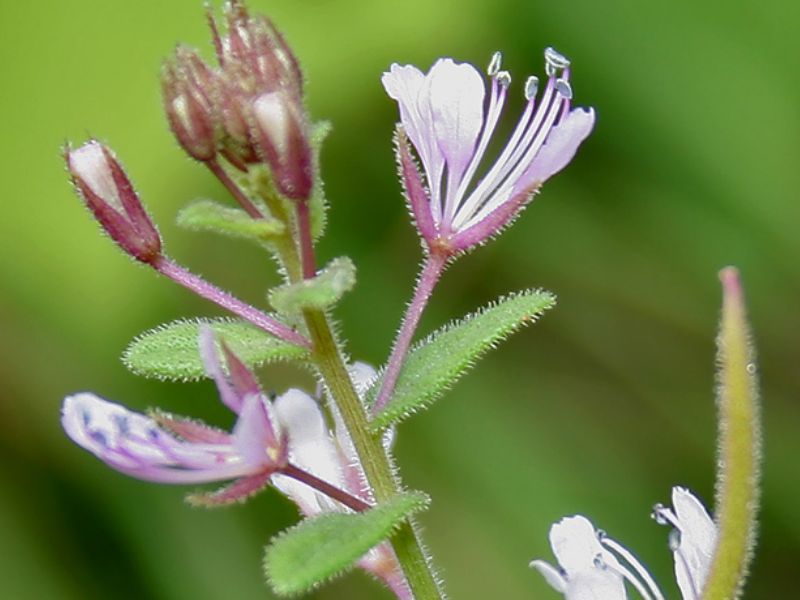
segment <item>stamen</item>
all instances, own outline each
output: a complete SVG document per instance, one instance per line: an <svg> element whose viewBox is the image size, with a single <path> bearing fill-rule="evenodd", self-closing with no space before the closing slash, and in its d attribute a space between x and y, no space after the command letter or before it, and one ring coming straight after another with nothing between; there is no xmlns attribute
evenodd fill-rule
<svg viewBox="0 0 800 600"><path fill-rule="evenodd" d="M664 600L664 597L650 574L632 553L623 546L614 540L606 536L604 532L598 530L598 539L600 543L616 553L621 558L634 569L636 573L645 583L649 591L647 595L640 590L637 585L637 589L642 596L646 597L650 597L656 600ZM635 587L637 584L630 580Z"/></svg>
<svg viewBox="0 0 800 600"><path fill-rule="evenodd" d="M526 81L524 91L525 99L529 101L533 100L537 94L538 90L539 82L539 78L535 76L530 76Z"/></svg>
<svg viewBox="0 0 800 600"><path fill-rule="evenodd" d="M501 71L496 74L495 78L498 84L504 88L508 88L511 83L511 74L507 71Z"/></svg>
<svg viewBox="0 0 800 600"><path fill-rule="evenodd" d="M573 94L571 86L569 82L565 79L557 79L555 85L556 92L566 99L568 100L572 99Z"/></svg>
<svg viewBox="0 0 800 600"><path fill-rule="evenodd" d="M544 52L545 64L545 71L548 76L552 77L556 75L558 71L569 67L570 62L567 58L551 47L547 47Z"/></svg>
<svg viewBox="0 0 800 600"><path fill-rule="evenodd" d="M654 505L651 517L660 525L671 525L677 529L681 528L677 518L671 510L659 503L659 504Z"/></svg>
<svg viewBox="0 0 800 600"><path fill-rule="evenodd" d="M500 71L502 60L502 53L498 51L493 54L487 69L487 73L490 77L494 77Z"/></svg>

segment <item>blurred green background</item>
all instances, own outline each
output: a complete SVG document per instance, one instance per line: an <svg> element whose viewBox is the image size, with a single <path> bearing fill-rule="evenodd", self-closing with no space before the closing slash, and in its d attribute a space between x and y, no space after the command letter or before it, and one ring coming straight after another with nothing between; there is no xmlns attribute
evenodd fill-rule
<svg viewBox="0 0 800 600"><path fill-rule="evenodd" d="M633 550L653 570L669 597L676 597L666 531L648 519L652 503L668 500L671 485L686 484L711 503L715 460L714 341L719 302L718 268L733 263L742 269L760 354L766 440L761 540L746 598L793 597L800 538L798 312L800 105L800 4L787 0L704 2L457 0L387 2L258 0L251 7L271 14L305 63L312 112L335 123L322 163L332 207L328 234L318 252L324 260L348 252L359 266L359 284L336 312L355 358L382 363L408 296L421 252L400 197L390 139L397 111L380 86L379 75L393 60L428 67L437 56L449 55L481 65L500 48L516 81L516 98L505 115L509 127L522 103L520 82L530 73L542 74L542 48L552 44L571 58L577 103L597 107L598 126L570 168L553 180L506 236L461 261L445 277L422 324L425 332L501 294L526 287L545 287L559 294L559 307L496 351L433 409L403 425L396 450L408 485L430 492L436 502L421 519L453 598L556 598L526 562L551 555L546 536L551 521L581 511ZM135 265L104 239L70 190L59 153L61 143L97 135L115 148L159 223L173 257L258 304L277 276L255 247L180 231L173 224L176 210L189 198L225 196L205 170L181 155L160 114L158 67L178 39L210 51L200 0L46 1L0 4L3 211L0 226L0 584L3 598L142 598L165 599L271 598L259 571L264 543L296 519L293 507L271 490L244 506L214 511L191 509L181 501L185 490L133 481L112 471L65 439L58 422L61 398L86 388L139 409L157 406L230 424L209 383L181 385L142 380L126 372L118 358L131 337L148 328L183 315L217 315L216 309ZM352 574L312 595L316 598L385 598L387 594L361 574ZM309 378L288 366L264 369L264 384L278 390Z"/></svg>

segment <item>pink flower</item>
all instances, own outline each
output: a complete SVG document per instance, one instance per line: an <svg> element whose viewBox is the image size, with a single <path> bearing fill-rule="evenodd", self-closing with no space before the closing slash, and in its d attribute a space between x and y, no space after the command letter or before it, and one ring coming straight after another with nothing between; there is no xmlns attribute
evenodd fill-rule
<svg viewBox="0 0 800 600"><path fill-rule="evenodd" d="M511 79L508 72L500 70L501 56L496 52L487 71L491 80L488 103L483 78L473 66L446 58L438 60L426 75L414 66L393 64L381 79L387 93L398 102L401 123L398 129L398 158L407 198L421 234L430 249L439 249L450 255L466 250L486 240L509 224L545 181L566 166L593 128L595 117L593 109L571 109L572 90L569 81L569 61L549 47L545 52L547 82L537 105L538 78L530 76L525 85L526 107L513 134L493 164L484 166L485 173L479 180L476 176L503 109ZM406 140L413 144L425 175L423 180Z"/></svg>

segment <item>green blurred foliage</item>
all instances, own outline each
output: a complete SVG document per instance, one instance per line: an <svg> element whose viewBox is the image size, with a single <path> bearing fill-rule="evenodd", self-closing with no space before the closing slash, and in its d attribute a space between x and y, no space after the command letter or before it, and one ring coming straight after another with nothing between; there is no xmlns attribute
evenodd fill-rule
<svg viewBox="0 0 800 600"><path fill-rule="evenodd" d="M543 2L468 0L373 2L346 0L259 0L252 8L270 12L303 59L313 113L335 124L322 159L331 209L329 230L319 250L320 262L348 253L358 266L359 283L337 312L354 358L382 363L412 286L420 251L400 197L390 142L397 109L382 93L379 75L393 60L427 66L442 54L484 65L494 49L503 49L519 95L506 115L509 128L522 101L520 80L542 70L541 50L551 43L572 59L577 103L596 106L599 124L572 166L552 181L504 238L464 259L446 275L423 322L424 333L508 291L540 285L559 294L559 307L494 353L428 413L403 424L396 447L408 486L430 492L435 503L421 518L453 598L555 598L526 563L535 556L551 557L546 534L552 520L581 511L636 552L674 598L666 531L648 520L650 505L668 499L672 484L686 484L711 503L715 447L713 343L720 300L716 271L728 263L742 268L759 349L767 436L761 542L746 598L787 597L800 553L800 480L797 476L800 376L797 361L800 238L797 234L800 142L800 4L787 0L637 2L630 0ZM63 395L87 388L136 408L155 406L231 424L208 382L183 385L142 380L126 372L118 357L133 336L166 320L219 312L130 262L105 239L70 191L58 151L62 142L97 135L115 147L159 223L171 255L249 300L265 305L265 289L279 280L258 249L245 243L181 231L173 216L189 199L226 197L207 172L181 155L164 124L156 79L160 62L178 39L210 51L200 1L43 0L0 3L3 210L0 225L0 583L3 598L146 598L161 599L270 598L259 569L266 540L297 519L292 505L269 491L245 506L216 511L191 509L182 502L183 490L127 480L70 443L60 431L57 415ZM318 599L387 597L375 584L356 573L312 595ZM262 370L267 386L313 385L306 373L283 365Z"/></svg>

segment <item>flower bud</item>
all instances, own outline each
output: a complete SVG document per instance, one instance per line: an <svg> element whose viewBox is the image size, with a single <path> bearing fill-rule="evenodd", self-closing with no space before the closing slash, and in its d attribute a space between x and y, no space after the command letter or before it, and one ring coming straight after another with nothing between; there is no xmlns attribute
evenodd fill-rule
<svg viewBox="0 0 800 600"><path fill-rule="evenodd" d="M271 168L275 185L284 196L297 200L304 200L309 197L313 183L312 160L311 150L308 140L307 127L303 113L287 94L281 91L265 93L254 100L252 107L251 134L263 159Z"/></svg>
<svg viewBox="0 0 800 600"><path fill-rule="evenodd" d="M77 149L66 148L65 155L67 166L77 191L108 235L127 253L138 260L147 263L153 262L161 253L161 242L160 235L150 219L123 169L110 149L95 140L90 140Z"/></svg>
<svg viewBox="0 0 800 600"><path fill-rule="evenodd" d="M166 62L163 68L161 77L163 101L170 127L179 143L190 156L200 161L210 161L217 153L216 117L212 99L216 75L193 50L179 46L173 59Z"/></svg>

